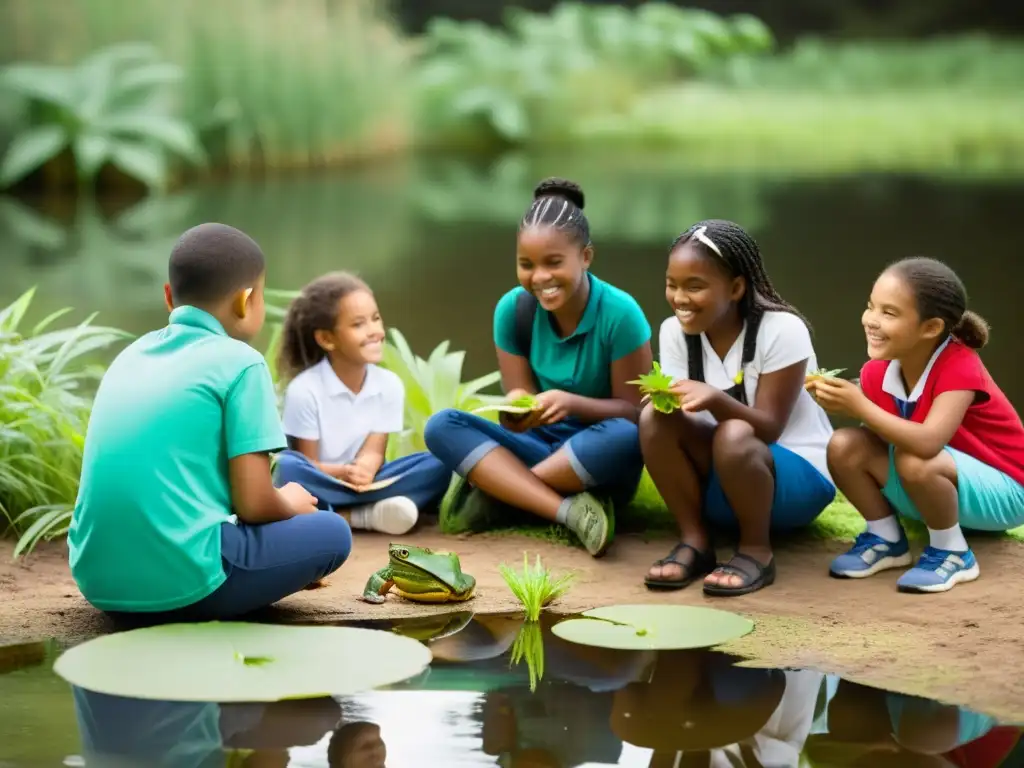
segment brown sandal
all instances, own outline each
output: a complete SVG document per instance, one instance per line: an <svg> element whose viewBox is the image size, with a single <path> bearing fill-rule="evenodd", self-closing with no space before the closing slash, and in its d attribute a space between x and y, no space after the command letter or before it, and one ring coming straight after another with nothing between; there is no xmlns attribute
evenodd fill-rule
<svg viewBox="0 0 1024 768"><path fill-rule="evenodd" d="M654 562L651 567L671 564L679 566L682 571L682 577L678 579L654 579L645 576L644 582L647 587L653 589L665 589L672 590L684 588L697 578L708 574L714 570L717 564L713 548L703 553L691 545L680 542L671 551L667 556ZM678 560L677 555L684 549L690 549L694 554L694 560L689 564L684 564Z"/></svg>
<svg viewBox="0 0 1024 768"><path fill-rule="evenodd" d="M764 565L745 553L735 552L729 561L715 568L712 572L724 575L738 576L743 581L737 586L728 586L704 584L703 590L705 594L713 596L735 596L747 594L757 591L774 583L776 575L774 556L768 565Z"/></svg>

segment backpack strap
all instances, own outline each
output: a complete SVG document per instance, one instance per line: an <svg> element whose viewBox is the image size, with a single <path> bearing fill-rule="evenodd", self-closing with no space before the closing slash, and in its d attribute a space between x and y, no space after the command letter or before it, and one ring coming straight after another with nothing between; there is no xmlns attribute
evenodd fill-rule
<svg viewBox="0 0 1024 768"><path fill-rule="evenodd" d="M537 298L531 293L524 291L517 296L515 307L514 324L514 330L516 345L520 354L529 361L532 342L534 318L538 304Z"/></svg>

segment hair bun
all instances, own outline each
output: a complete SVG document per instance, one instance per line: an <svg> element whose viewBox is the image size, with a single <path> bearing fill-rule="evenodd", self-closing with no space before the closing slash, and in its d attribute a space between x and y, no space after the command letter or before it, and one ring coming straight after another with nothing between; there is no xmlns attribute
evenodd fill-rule
<svg viewBox="0 0 1024 768"><path fill-rule="evenodd" d="M585 204L585 197L581 186L567 179L553 177L541 181L534 189L534 200L544 197L558 197L567 200L582 210Z"/></svg>

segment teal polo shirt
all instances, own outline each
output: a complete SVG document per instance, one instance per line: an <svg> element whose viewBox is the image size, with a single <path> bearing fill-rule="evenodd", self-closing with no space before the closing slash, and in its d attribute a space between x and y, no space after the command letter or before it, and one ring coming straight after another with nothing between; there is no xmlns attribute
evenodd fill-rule
<svg viewBox="0 0 1024 768"><path fill-rule="evenodd" d="M564 338L559 337L551 314L538 305L533 320L533 334L529 360L541 391L556 389L591 398L604 399L612 396L611 363L633 352L651 339L651 328L640 306L631 295L605 282L588 272L591 289L581 320L573 333ZM515 308L518 296L527 292L520 285L502 296L495 308L493 326L495 345L509 354L519 354L515 338Z"/></svg>
<svg viewBox="0 0 1024 768"><path fill-rule="evenodd" d="M150 612L185 607L209 595L226 580L221 559L220 527L233 516L227 460L243 454L280 450L286 446L270 372L262 355L248 344L231 338L212 315L195 307L185 306L174 309L165 328L146 334L125 348L109 367L98 388L86 436L80 487L69 531L70 570L85 598L100 610Z"/></svg>

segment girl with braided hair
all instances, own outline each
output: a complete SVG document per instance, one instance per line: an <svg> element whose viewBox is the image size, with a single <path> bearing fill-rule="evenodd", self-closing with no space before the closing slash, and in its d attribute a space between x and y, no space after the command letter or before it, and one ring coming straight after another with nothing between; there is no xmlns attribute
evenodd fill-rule
<svg viewBox="0 0 1024 768"><path fill-rule="evenodd" d="M424 430L427 448L459 476L441 509L447 530L479 530L509 519L509 512L520 510L568 527L594 557L604 554L614 535L613 507L626 504L635 493L643 468L636 423L641 395L629 382L651 368L650 326L634 297L596 277L590 270L594 254L582 191L576 183L552 178L539 183L532 202L519 225L515 258L517 285L498 300L494 313L493 332L503 388L509 398L535 393L538 407L520 416L502 413L500 424L450 408L433 415Z"/></svg>
<svg viewBox="0 0 1024 768"><path fill-rule="evenodd" d="M826 414L805 389L806 372L818 367L809 329L801 315L776 292L765 270L757 244L737 223L706 219L680 234L671 247L666 275L666 298L674 314L661 324L659 352L662 370L676 379L671 389L680 397L681 409L665 414L646 404L641 414L639 432L646 468L680 527L680 541L666 557L655 562L644 581L650 588L679 589L703 575L706 594L724 596L750 593L774 583L776 570L770 542L770 532L800 528L812 522L836 496L824 454L833 429ZM708 525L739 530L738 548L730 560L718 565Z"/></svg>
<svg viewBox="0 0 1024 768"><path fill-rule="evenodd" d="M958 583L974 581L981 573L962 530L1005 531L1024 524L1024 426L1017 412L986 369L977 351L988 342L988 326L982 318L967 309L967 295L961 280L949 266L930 258L914 257L894 263L877 278L862 318L869 360L861 369L860 386L838 379L817 380L808 385L825 409L852 417L863 426L837 430L828 447L828 462L837 484L868 523L850 550L834 560L829 573L839 578L864 578L883 570L908 566L912 561L908 540L897 516L925 522L930 542L916 563L897 580L897 588L903 592L930 593L949 590Z"/></svg>
<svg viewBox="0 0 1024 768"><path fill-rule="evenodd" d="M298 483L317 499L320 509L332 509L347 520L352 528L401 535L413 528L422 509L441 500L452 475L433 455L423 451L386 463L385 458L389 436L403 429L405 391L400 376L377 365L382 360L385 330L372 290L360 279L342 271L321 276L305 286L287 310L278 362L286 387L283 410L283 428L290 448L279 455L275 469L275 484Z"/></svg>

